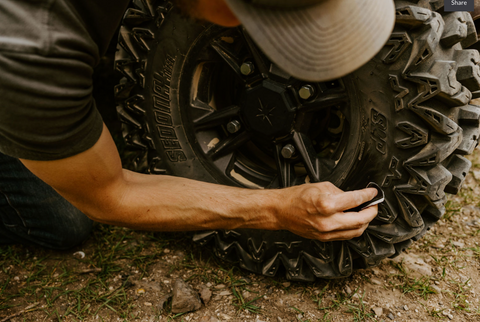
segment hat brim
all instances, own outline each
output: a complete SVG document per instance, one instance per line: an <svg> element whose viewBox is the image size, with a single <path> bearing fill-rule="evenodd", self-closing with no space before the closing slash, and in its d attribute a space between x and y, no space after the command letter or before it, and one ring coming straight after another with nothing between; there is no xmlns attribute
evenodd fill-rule
<svg viewBox="0 0 480 322"><path fill-rule="evenodd" d="M241 0L225 0L256 43L273 62L293 77L308 81L323 81L335 79L346 75L357 69L363 65L379 52L389 38L395 24L395 9L393 0L326 0L317 5L296 9L282 10L258 7Z"/></svg>

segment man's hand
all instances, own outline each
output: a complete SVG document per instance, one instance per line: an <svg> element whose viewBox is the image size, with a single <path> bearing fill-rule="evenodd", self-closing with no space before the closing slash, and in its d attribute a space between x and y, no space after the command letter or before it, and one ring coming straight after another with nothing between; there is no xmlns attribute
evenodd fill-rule
<svg viewBox="0 0 480 322"><path fill-rule="evenodd" d="M54 161L22 161L33 173L50 185L74 205L92 219L104 223L128 227L134 229L161 231L180 231L247 228L271 230L288 230L303 237L326 241L352 238L360 235L377 213L377 207L372 207L357 213L343 212L373 198L377 189L367 189L351 192L344 192L329 183L310 184L275 190L254 190L220 185L196 181L178 177L145 175L122 169L119 156L108 130L104 126L104 130L99 140L91 149L72 157Z"/></svg>
<svg viewBox="0 0 480 322"><path fill-rule="evenodd" d="M356 207L365 202L370 200L376 196L378 190L371 188L355 191L344 192L329 182L323 182L321 183L311 184L293 187L284 190L286 200L283 211L280 212L282 218L280 220L284 229L288 230L298 235L311 239L316 239L322 241L347 240L361 235L367 227L370 221L374 219L377 214L378 206L373 206L358 212L348 212L347 210Z"/></svg>

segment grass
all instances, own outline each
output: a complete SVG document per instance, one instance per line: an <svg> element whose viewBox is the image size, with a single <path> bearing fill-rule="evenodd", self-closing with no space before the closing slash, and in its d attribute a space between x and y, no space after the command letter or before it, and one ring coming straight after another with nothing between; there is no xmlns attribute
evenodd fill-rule
<svg viewBox="0 0 480 322"><path fill-rule="evenodd" d="M132 313L133 306L126 293L129 286L128 276L134 271L138 271L140 279L145 275L150 264L157 260L168 242L152 233L139 234L120 228L96 225L92 239L88 242L93 244L93 252L82 259L64 254L47 250L21 246L8 246L0 247L0 268L5 277L1 279L0 290L0 311L17 306L24 302L30 304L40 301L44 303L42 310L49 317L55 317L59 320L63 317L70 317L74 319L82 320L89 316L95 316L101 311L108 311L124 319L133 318ZM69 304L61 308L56 305L60 302ZM81 271L92 271L97 273L85 274ZM35 252L35 258L30 254ZM144 251L148 249L148 254Z"/></svg>

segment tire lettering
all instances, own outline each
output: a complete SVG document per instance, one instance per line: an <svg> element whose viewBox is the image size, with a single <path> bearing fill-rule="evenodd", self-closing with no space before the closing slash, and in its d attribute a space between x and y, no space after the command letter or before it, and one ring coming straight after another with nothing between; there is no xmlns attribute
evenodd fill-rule
<svg viewBox="0 0 480 322"><path fill-rule="evenodd" d="M169 127L160 126L156 127L158 128L160 137L170 139L177 139L177 137L174 129Z"/></svg>
<svg viewBox="0 0 480 322"><path fill-rule="evenodd" d="M157 123L163 125L169 126L173 126L172 119L170 115L165 113L160 113L162 112L155 111L155 115Z"/></svg>
<svg viewBox="0 0 480 322"><path fill-rule="evenodd" d="M155 120L157 124L157 128L165 153L170 161L171 162L182 162L187 161L186 155L182 150L181 143L177 140L177 136L173 124L170 105L171 101L171 80L176 57L167 56L162 70L154 73L153 86L153 96L152 98L155 116Z"/></svg>
<svg viewBox="0 0 480 322"><path fill-rule="evenodd" d="M371 118L372 124L371 137L376 143L376 149L382 154L386 154L386 140L387 134L386 134L388 127L387 120L385 116L379 112L372 108L371 113Z"/></svg>
<svg viewBox="0 0 480 322"><path fill-rule="evenodd" d="M181 147L178 141L174 140L161 140L164 148L165 150L172 149L181 149Z"/></svg>
<svg viewBox="0 0 480 322"><path fill-rule="evenodd" d="M177 150L173 150L175 151L166 151L166 153L168 157L171 162L183 162L187 160L187 159L183 151Z"/></svg>

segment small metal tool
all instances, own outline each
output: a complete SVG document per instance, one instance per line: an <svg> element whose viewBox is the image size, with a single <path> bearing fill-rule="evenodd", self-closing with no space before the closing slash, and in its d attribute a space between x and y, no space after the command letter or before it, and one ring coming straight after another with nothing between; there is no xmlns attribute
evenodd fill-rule
<svg viewBox="0 0 480 322"><path fill-rule="evenodd" d="M358 212L369 207L382 203L385 199L384 193L380 186L374 182L370 182L367 186L366 188L376 188L378 192L376 196L372 199L354 208L350 209L344 212Z"/></svg>

